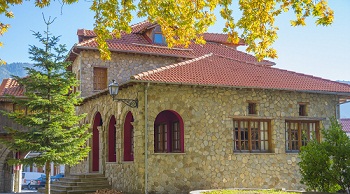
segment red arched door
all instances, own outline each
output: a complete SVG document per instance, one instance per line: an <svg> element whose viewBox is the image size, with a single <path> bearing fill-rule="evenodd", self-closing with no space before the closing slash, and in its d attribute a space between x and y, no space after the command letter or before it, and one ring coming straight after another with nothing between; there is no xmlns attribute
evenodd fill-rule
<svg viewBox="0 0 350 194"><path fill-rule="evenodd" d="M98 172L99 170L99 132L97 127L100 126L102 126L102 120L101 115L98 111L95 116L94 121L92 135L92 171L94 172Z"/></svg>
<svg viewBox="0 0 350 194"><path fill-rule="evenodd" d="M133 116L131 112L128 112L124 123L124 161L133 161L134 159L133 151L134 152L133 148L134 136L134 131L132 123L134 120Z"/></svg>
<svg viewBox="0 0 350 194"><path fill-rule="evenodd" d="M109 121L108 139L108 162L116 162L116 129L115 124L116 126L116 120L114 114Z"/></svg>

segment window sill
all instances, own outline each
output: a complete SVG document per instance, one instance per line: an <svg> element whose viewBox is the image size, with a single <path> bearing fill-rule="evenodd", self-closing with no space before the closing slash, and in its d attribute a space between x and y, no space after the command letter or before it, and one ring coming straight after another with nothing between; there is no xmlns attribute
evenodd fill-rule
<svg viewBox="0 0 350 194"><path fill-rule="evenodd" d="M173 152L169 153L153 153L153 155L186 155L186 153L185 152L175 153L177 152Z"/></svg>
<svg viewBox="0 0 350 194"><path fill-rule="evenodd" d="M238 154L253 155L275 155L278 153L268 152L233 152L233 154Z"/></svg>

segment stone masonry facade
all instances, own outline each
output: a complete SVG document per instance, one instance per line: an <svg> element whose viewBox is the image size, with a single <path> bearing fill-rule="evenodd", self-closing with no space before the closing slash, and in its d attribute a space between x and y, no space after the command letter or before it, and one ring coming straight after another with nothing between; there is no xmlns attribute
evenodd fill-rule
<svg viewBox="0 0 350 194"><path fill-rule="evenodd" d="M98 51L82 51L73 64L72 67L73 72L76 74L78 78L81 78L80 91L82 91L81 96L85 97L100 92L98 91L94 91L93 86L93 68L96 67L107 68L107 79L109 83L114 79L119 83L123 83L129 80L130 76L136 74L178 62L180 61L176 58L168 57L161 57L145 55L135 54L111 53L111 61L103 61L100 59L100 55Z"/></svg>
<svg viewBox="0 0 350 194"><path fill-rule="evenodd" d="M89 100L77 109L80 113L88 113L85 123L93 123L94 115L98 112L102 114L103 125L100 129L100 172L106 174L113 188L129 193L140 193L145 191L145 169L148 174L147 189L149 193L187 193L191 190L201 189L232 188L248 187L253 188L273 188L300 189L305 187L300 182L297 153L286 153L285 120L291 119L302 119L319 120L322 127L329 127L329 118L335 116L337 101L336 96L332 95L305 93L289 91L209 87L150 84L147 90L147 102L145 102L146 84L136 83L120 91L120 98L134 98L137 94L139 101L139 108L130 108L121 103L116 102L107 94ZM271 121L270 140L269 153L236 153L233 149L233 121L236 118L266 119ZM177 112L184 121L184 153L154 153L154 122L158 114L165 110L171 110ZM122 157L123 145L123 123L126 115L131 110L134 120L134 162L124 162ZM117 162L106 162L108 145L107 140L108 121L113 114L116 118ZM90 172L91 160L89 157L85 162L72 168L70 173L83 173ZM302 118L298 117L298 105L301 101L308 104L308 116ZM247 104L250 100L257 103L257 113L254 117L247 115ZM145 118L147 118L148 133L147 140L148 144L147 153L147 168L145 168Z"/></svg>

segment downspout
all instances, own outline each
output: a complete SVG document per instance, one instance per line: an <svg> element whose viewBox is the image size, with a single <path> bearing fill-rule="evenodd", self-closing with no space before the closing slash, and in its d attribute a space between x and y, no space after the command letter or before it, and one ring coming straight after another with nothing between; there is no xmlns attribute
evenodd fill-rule
<svg viewBox="0 0 350 194"><path fill-rule="evenodd" d="M145 107L145 119L144 117L145 123L145 151L144 149L145 155L145 194L149 193L148 192L148 89L150 85L150 83L148 82L146 87L145 88Z"/></svg>

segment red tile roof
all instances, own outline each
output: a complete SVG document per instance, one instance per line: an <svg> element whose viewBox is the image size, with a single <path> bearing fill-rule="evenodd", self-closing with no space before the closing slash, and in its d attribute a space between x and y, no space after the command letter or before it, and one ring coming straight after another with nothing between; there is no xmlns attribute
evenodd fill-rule
<svg viewBox="0 0 350 194"><path fill-rule="evenodd" d="M0 86L0 97L3 96L9 95L14 96L23 96L24 92L24 88L18 84L18 83L15 79L9 78L7 79L3 79L2 84Z"/></svg>
<svg viewBox="0 0 350 194"><path fill-rule="evenodd" d="M177 84L200 85L245 88L253 88L272 89L298 91L308 91L324 93L341 93L350 96L350 85L311 76L275 68L262 66L247 62L243 62L239 60L225 57L213 54L209 54L197 58L176 64L156 69L152 71L145 72L132 76L130 79L148 82L170 83Z"/></svg>
<svg viewBox="0 0 350 194"><path fill-rule="evenodd" d="M177 48L168 48L168 47L151 43L148 37L142 33L156 24L145 21L132 25L132 33L130 34L122 33L121 38L119 39L115 39L107 40L107 43L111 51L120 52L125 52L158 55L179 57L184 58L193 58L201 56L205 54L213 53L223 55L240 60L253 62L262 65L271 66L275 63L266 60L258 62L254 56L241 52L236 50L236 47L243 44L243 40L237 45L235 45L227 42L228 34L210 33L204 33L203 35L206 41L209 41L204 45L191 44L189 49ZM76 53L80 49L92 49L97 50L98 45L95 39L95 33L91 30L80 29L77 33L79 37L79 43L75 45L74 50ZM76 55L71 52L68 60L75 60Z"/></svg>
<svg viewBox="0 0 350 194"><path fill-rule="evenodd" d="M346 118L344 119L340 119L340 122L342 126L343 131L347 132L345 133L350 133L350 118Z"/></svg>

